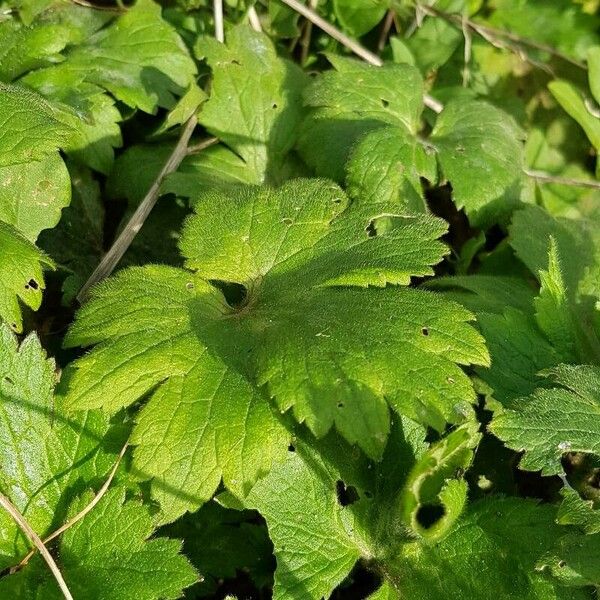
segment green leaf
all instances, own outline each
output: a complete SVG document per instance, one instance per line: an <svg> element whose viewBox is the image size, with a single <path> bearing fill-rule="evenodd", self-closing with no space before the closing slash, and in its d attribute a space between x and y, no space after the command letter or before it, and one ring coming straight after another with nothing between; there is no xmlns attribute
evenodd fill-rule
<svg viewBox="0 0 600 600"><path fill-rule="evenodd" d="M85 306L67 338L68 345L99 345L71 368L65 404L70 408L103 407L111 412L132 403L163 381L141 412L134 433L137 465L169 485L155 491L165 503L180 504L174 515L209 498L223 475L227 487L240 494L279 457L288 437L271 414L267 396L274 399L281 412L293 408L294 416L322 437L334 424L351 443L356 443L372 456L381 456L389 428L388 402L395 411L442 430L446 422L460 423L472 413L473 389L458 364L486 364L487 355L482 339L468 323L471 313L429 292L384 286L386 282L407 285L412 275L426 275L445 252L437 238L446 230L441 220L428 216L393 218L393 225L378 231L376 222L381 212L350 206L343 192L333 184L318 180L293 180L281 188L238 188L227 194L209 193L196 205L197 213L188 223L180 243L189 270L154 267L128 270L97 288L92 301ZM189 498L169 498L168 487L183 489ZM122 298L140 299L123 304Z"/></svg>
<svg viewBox="0 0 600 600"><path fill-rule="evenodd" d="M561 312L560 318L563 322L563 339L556 348L562 350L562 362L573 362L573 350L577 359L581 362L596 362L600 356L600 331L596 322L596 309L594 305L600 297L600 239L595 221L554 218L539 207L531 206L515 213L510 230L510 242L516 253L538 279L543 278L547 285L548 249L554 246L559 254L565 301L569 309ZM543 328L555 344L557 332L548 330L550 323L546 320ZM572 337L568 344L565 335ZM531 235L532 230L536 230L536 235ZM575 349L570 351L565 345ZM570 318L568 312L573 313ZM548 293L542 290L542 294Z"/></svg>
<svg viewBox="0 0 600 600"><path fill-rule="evenodd" d="M470 310L477 314L483 313L502 314L508 305L526 313L533 313L533 289L529 283L515 276L506 276L499 274L479 274L448 276L429 280L423 285L428 289L444 291L445 295L462 304Z"/></svg>
<svg viewBox="0 0 600 600"><path fill-rule="evenodd" d="M392 585L387 582L384 582L379 589L372 594L368 596L368 600L399 600L400 596L394 589Z"/></svg>
<svg viewBox="0 0 600 600"><path fill-rule="evenodd" d="M420 143L415 137L408 134L404 129L397 127L383 127L364 136L351 152L346 168L346 182L348 194L358 202L372 204L380 203L390 205L396 204L399 209L411 212L426 212L426 206L422 195L421 176L430 181L437 180L437 168L432 149Z"/></svg>
<svg viewBox="0 0 600 600"><path fill-rule="evenodd" d="M266 35L254 32L244 24L228 30L226 46L217 42L213 38L201 37L194 48L197 56L206 59L213 72L210 97L199 114L199 121L213 135L217 137L242 158L256 183L270 182L277 183L284 179L286 155L294 146L298 126L303 115L301 93L307 78L298 67L291 62L278 58L274 46Z"/></svg>
<svg viewBox="0 0 600 600"><path fill-rule="evenodd" d="M38 94L20 86L0 83L0 167L31 161L39 160L58 149L65 141L70 131L57 107L45 100Z"/></svg>
<svg viewBox="0 0 600 600"><path fill-rule="evenodd" d="M122 15L118 17L108 26L98 31L67 52L63 63L51 68L55 73L53 77L69 81L73 77L83 77L85 81L105 89L118 99L129 106L154 114L159 107L171 108L175 103L175 95L181 94L193 81L196 68L184 44L175 31L161 16L161 7L150 0L140 0Z"/></svg>
<svg viewBox="0 0 600 600"><path fill-rule="evenodd" d="M98 86L85 82L88 72L55 68L49 68L31 72L21 80L45 96L63 104L70 111L64 118L72 126L72 133L62 147L73 158L105 174L109 172L114 159L114 148L122 146L121 132L118 124L122 119L113 99Z"/></svg>
<svg viewBox="0 0 600 600"><path fill-rule="evenodd" d="M518 257L539 280L539 273L547 269L550 238L554 239L559 250L564 280L568 293L576 299L582 294L591 294L600 296L600 283L598 279L599 261L597 225L594 221L555 218L540 207L530 206L515 212L510 229L510 243ZM531 231L536 231L536 235L531 235Z"/></svg>
<svg viewBox="0 0 600 600"><path fill-rule="evenodd" d="M593 146L597 149L600 149L600 120L589 111L579 91L573 85L566 81L560 80L556 80L549 83L548 87L551 93L567 113L582 127Z"/></svg>
<svg viewBox="0 0 600 600"><path fill-rule="evenodd" d="M19 301L34 310L40 308L44 286L43 268L54 268L54 263L35 246L14 228L0 221L0 319L8 323L13 330L20 333L22 329L22 319Z"/></svg>
<svg viewBox="0 0 600 600"><path fill-rule="evenodd" d="M39 246L55 260L60 268L68 273L63 285L63 299L66 304L71 302L101 259L103 252L104 209L100 196L100 188L98 182L93 179L91 171L72 163L68 164L73 194L71 204L63 210L60 222L54 229L43 232L38 240Z"/></svg>
<svg viewBox="0 0 600 600"><path fill-rule="evenodd" d="M197 112L201 104L205 102L208 97L204 90L194 83L190 87L168 114L163 123L154 134L159 135L167 131L171 128L178 125L183 125L191 116Z"/></svg>
<svg viewBox="0 0 600 600"><path fill-rule="evenodd" d="M533 471L541 470L543 474L549 475L562 473L561 457L568 452L582 452L600 455L600 398L598 392L600 388L600 370L596 367L584 365L559 365L551 371L552 378L559 387L548 389L538 389L529 397L515 400L496 412L489 429L509 447L519 451L526 451L519 464L522 469Z"/></svg>
<svg viewBox="0 0 600 600"><path fill-rule="evenodd" d="M466 514L444 539L435 544L406 544L395 562L387 565L398 585L400 596L418 600L435 600L448 597L467 600L488 600L491 593L500 598L517 598L525 600L584 599L588 595L560 588L534 569L537 562L562 534L561 528L553 522L554 508L548 504L543 505L523 498L495 498L473 503Z"/></svg>
<svg viewBox="0 0 600 600"><path fill-rule="evenodd" d="M587 501L581 498L578 492L574 488L566 487L560 491L563 498L557 514L557 522L562 525L573 525L578 527L587 534L596 534L600 533L600 510L594 509L592 500Z"/></svg>
<svg viewBox="0 0 600 600"><path fill-rule="evenodd" d="M408 538L405 525L398 517L399 494L415 461L426 449L424 429L408 419L401 418L394 424L382 462L374 464L360 453L353 451L338 436L331 434L319 442L307 436L298 437L290 449L286 462L277 466L254 486L246 501L247 505L258 509L266 519L277 562L274 592L274 598L328 598L332 590L349 573L359 555L384 567L385 562Z"/></svg>
<svg viewBox="0 0 600 600"><path fill-rule="evenodd" d="M561 355L567 359L576 360L576 346L579 335L572 315L566 288L562 275L557 243L551 237L550 244L548 271L540 271L541 286L539 296L535 299L536 319L539 327Z"/></svg>
<svg viewBox="0 0 600 600"><path fill-rule="evenodd" d="M34 243L42 230L54 227L60 219L62 209L71 202L71 185L68 171L58 153L53 153L38 161L0 167L0 220L21 232L29 240Z"/></svg>
<svg viewBox="0 0 600 600"><path fill-rule="evenodd" d="M36 23L30 26L24 26L15 19L0 21L0 81L11 81L16 79L28 71L46 66L59 59L60 53L71 40L70 30L62 24L52 23Z"/></svg>
<svg viewBox="0 0 600 600"><path fill-rule="evenodd" d="M378 598L408 597L423 600L436 600L448 593L457 598L487 600L490 589L507 598L516 593L518 597L540 600L585 598L583 594L563 593L533 567L563 534L563 528L554 523L555 508L519 498L495 499L473 504L443 538L432 543L408 532L397 511L389 511L406 500L405 490L413 483L409 474L405 484L396 479L398 471L407 474L414 459L394 447L380 465L365 464L339 446L335 451L310 441L299 442L285 463L278 465L253 488L245 502L265 515L277 562L273 599L320 599L329 595L351 570L358 555L382 575L384 582ZM458 462L450 461L455 467L471 454L464 438L455 448L462 457ZM446 494L464 486L458 478L446 482ZM432 456L433 448L418 459L414 470L423 471L418 465ZM453 446L461 435L450 434L449 446ZM340 498L340 489L352 495L350 501ZM436 486L443 484L441 471ZM446 469L446 478L455 475Z"/></svg>
<svg viewBox="0 0 600 600"><path fill-rule="evenodd" d="M379 23L386 13L388 6L387 1L377 0L334 0L333 7L335 15L344 29L353 37L360 37L372 29Z"/></svg>
<svg viewBox="0 0 600 600"><path fill-rule="evenodd" d="M486 205L501 196L520 175L523 165L522 133L511 117L489 104L479 101L457 101L448 103L438 118L431 136L431 142L438 150L438 159L444 178L451 183L454 201L459 209L464 207L472 222L477 223L480 219L480 213L484 213Z"/></svg>
<svg viewBox="0 0 600 600"><path fill-rule="evenodd" d="M328 58L335 70L326 71L313 81L304 94L306 105L319 109L315 114L318 119L321 111L326 114L330 108L339 116L344 116L353 111L357 116L367 119L373 118L391 125L402 126L411 133L416 133L419 124L422 107L423 82L419 73L415 68L408 65L385 65L382 69L354 59L346 58L330 54Z"/></svg>
<svg viewBox="0 0 600 600"><path fill-rule="evenodd" d="M447 63L460 44L463 37L461 33L454 25L439 18L425 18L414 34L406 39L406 44L414 57L414 63L423 73L427 73L438 68Z"/></svg>
<svg viewBox="0 0 600 600"><path fill-rule="evenodd" d="M596 102L600 103L600 46L595 46L588 49L587 57L589 85Z"/></svg>
<svg viewBox="0 0 600 600"><path fill-rule="evenodd" d="M591 535L569 534L562 537L552 550L538 562L537 568L551 573L562 585L575 587L600 586L600 534Z"/></svg>
<svg viewBox="0 0 600 600"><path fill-rule="evenodd" d="M197 581L198 576L186 559L180 554L181 542L162 538L149 539L154 530L153 520L146 508L136 501L125 501L125 489L117 488L107 492L89 514L72 526L62 535L58 550L59 567L74 597L107 598L111 600L174 600L181 597L183 589ZM0 579L0 592L6 597L41 598L57 599L61 597L46 564L38 558L16 574ZM73 503L70 512L71 516L82 509L92 500L92 494L86 494Z"/></svg>
<svg viewBox="0 0 600 600"><path fill-rule="evenodd" d="M411 133L416 133L422 110L423 81L417 69L409 65L388 65L378 68L359 61L339 56L327 55L335 69L320 74L307 88L304 95L305 103L313 109L305 121L299 138L298 147L304 159L318 175L330 177L337 181L344 180L345 166L352 148L363 135L385 125L396 126Z"/></svg>
<svg viewBox="0 0 600 600"><path fill-rule="evenodd" d="M205 149L198 153L189 155L183 160L177 171L166 178L160 190L165 194L171 193L194 200L211 188L228 188L241 184L254 184L259 183L255 175L242 159L221 143ZM131 206L137 206L147 192L173 150L173 145L162 143L129 146L117 159L107 181L106 190L110 198L127 199ZM139 168L139 164L144 164L144 169Z"/></svg>
<svg viewBox="0 0 600 600"><path fill-rule="evenodd" d="M472 462L474 449L481 437L477 432L477 427L472 424L468 424L459 428L428 449L415 465L409 475L400 499L401 517L412 532L428 541L436 541L445 535L461 515L467 499L467 486L465 481L454 479L456 474L466 470Z"/></svg>
<svg viewBox="0 0 600 600"><path fill-rule="evenodd" d="M115 444L120 443L108 434L108 418L97 412L83 412L73 417L64 415L54 404L53 389L57 378L54 361L47 359L37 338L32 334L19 345L6 325L0 325L0 488L14 503L37 533L43 537L52 531L66 519L67 509L73 497L92 483L103 481L115 460ZM0 511L0 568L15 565L27 552L29 544L11 517L6 512Z"/></svg>
<svg viewBox="0 0 600 600"><path fill-rule="evenodd" d="M127 200L130 206L137 207L148 191L171 154L173 149L171 144L149 144L145 145L132 145L125 149L121 155L115 161L107 179L106 190L108 197L112 199ZM140 164L144 165L143 169L138 168Z"/></svg>
<svg viewBox="0 0 600 600"><path fill-rule="evenodd" d="M491 360L490 367L476 367L477 375L492 389L494 399L502 403L531 392L544 383L538 374L541 370L553 367L566 359L549 341L540 329L534 317L534 291L528 281L514 276L517 269L511 266L511 276L481 274L436 278L425 283L427 288L443 291L446 296L462 304L477 315L477 324L486 341Z"/></svg>
<svg viewBox="0 0 600 600"><path fill-rule="evenodd" d="M205 190L217 188L227 188L242 184L260 184L260 174L251 170L246 162L223 144L218 144L203 150L196 154L188 155L181 164L178 170L166 177L161 190L165 193L170 193L189 198L193 201L197 200ZM286 174L291 176L295 173L292 166L288 164L282 168L291 170Z"/></svg>
<svg viewBox="0 0 600 600"><path fill-rule="evenodd" d="M503 403L532 392L544 383L539 376L540 371L553 367L562 361L562 357L548 341L539 329L534 318L508 306L502 314L478 314L478 323L488 346L491 358L491 365L489 369L478 369L477 373L494 391L494 398Z"/></svg>
<svg viewBox="0 0 600 600"><path fill-rule="evenodd" d="M450 182L457 207L464 208L474 224L486 222L513 207L502 203L501 196L520 175L523 161L522 133L511 117L485 102L456 100L449 103L439 116L429 140L420 135L420 118L423 107L423 81L416 68L406 64L375 67L350 59L329 57L336 70L323 72L306 90L305 101L313 109L305 123L299 142L299 149L307 163L319 174L342 180L346 168L349 193L359 199L394 199L405 209L422 211L424 205L419 177L424 177L434 184L438 179L435 157L445 180Z"/></svg>
<svg viewBox="0 0 600 600"><path fill-rule="evenodd" d="M334 492L316 477L302 459L294 453L290 453L287 461L273 469L270 474L255 485L247 500L247 505L258 509L267 521L270 536L274 544L277 563L273 593L274 600L320 599L329 597L334 588L344 579L360 556L360 551L344 527L341 511Z"/></svg>

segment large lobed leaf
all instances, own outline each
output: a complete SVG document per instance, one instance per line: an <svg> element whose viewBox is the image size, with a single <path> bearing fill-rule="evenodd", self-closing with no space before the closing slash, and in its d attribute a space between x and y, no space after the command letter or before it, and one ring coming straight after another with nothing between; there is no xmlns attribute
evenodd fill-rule
<svg viewBox="0 0 600 600"><path fill-rule="evenodd" d="M412 275L427 275L446 250L437 239L445 230L443 222L433 217L385 217L392 223L378 229L380 210L351 206L340 188L324 180L294 180L279 189L241 187L231 194L211 193L197 204L197 214L189 220L180 243L188 270L152 266L126 271L97 288L66 339L69 345L97 346L74 364L67 379L65 406L71 409L103 407L111 412L134 402L161 383L139 415L134 434L137 466L156 477L155 492L173 516L209 498L222 476L229 488L243 495L254 480L284 454L288 435L269 408L271 397L282 412L290 410L319 437L333 426L372 457L380 457L386 444L391 409L442 430L447 422L459 423L472 414L473 389L458 364L487 363L487 353L480 337L469 324L470 313L434 294L400 287L378 287L390 283L407 285ZM139 298L124 305L122 297ZM169 490L183 490L176 499Z"/></svg>

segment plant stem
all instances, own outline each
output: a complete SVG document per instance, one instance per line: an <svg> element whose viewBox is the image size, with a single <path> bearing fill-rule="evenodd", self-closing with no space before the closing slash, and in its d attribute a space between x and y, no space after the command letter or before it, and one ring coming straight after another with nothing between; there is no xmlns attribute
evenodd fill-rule
<svg viewBox="0 0 600 600"><path fill-rule="evenodd" d="M42 542L44 545L56 538L86 516L98 503L108 490L110 486L128 446L128 441L123 446L105 482L90 502L79 512L48 536ZM24 567L35 553L36 548L33 548L21 561L18 565L10 571L15 572Z"/></svg>
<svg viewBox="0 0 600 600"><path fill-rule="evenodd" d="M253 30L257 32L262 32L262 28L260 20L256 10L254 6L251 6L248 10L248 16L249 22Z"/></svg>
<svg viewBox="0 0 600 600"><path fill-rule="evenodd" d="M91 289L94 285L110 275L122 257L141 228L157 201L160 194L160 188L166 176L176 171L181 163L188 153L188 143L197 124L197 115L192 115L185 124L175 147L144 198L117 239L78 293L77 300L82 304L88 297ZM222 0L213 0L213 10L215 22L215 37L219 42L224 43L223 6Z"/></svg>
<svg viewBox="0 0 600 600"><path fill-rule="evenodd" d="M303 16L308 20L368 63L375 66L382 66L383 62L379 57L362 46L357 42L329 23L309 7L296 0L280 0L285 4ZM443 105L437 100L428 95L424 95L424 104L435 112L440 113L443 109Z"/></svg>
<svg viewBox="0 0 600 600"><path fill-rule="evenodd" d="M174 172L178 167L187 154L187 147L193 131L197 123L197 119L194 114L187 122L183 128L179 139L173 151L140 204L121 233L81 289L77 296L77 300L82 303L88 298L90 290L93 286L111 274L141 228L157 201L160 194L160 188L166 176Z"/></svg>
<svg viewBox="0 0 600 600"><path fill-rule="evenodd" d="M187 148L187 154L190 155L196 154L209 147L219 142L219 139L216 137L211 137L195 144L189 145Z"/></svg>
<svg viewBox="0 0 600 600"><path fill-rule="evenodd" d="M301 65L304 66L307 60L312 32L312 28L313 26L312 22L307 20L302 37L300 44L301 44ZM318 0L310 0L308 5L312 10L316 11Z"/></svg>
<svg viewBox="0 0 600 600"><path fill-rule="evenodd" d="M10 515L20 528L39 551L51 570L63 595L66 600L74 600L63 577L56 563L40 538L32 528L20 512L7 497L0 493L0 504Z"/></svg>
<svg viewBox="0 0 600 600"><path fill-rule="evenodd" d="M377 48L380 54L384 49L392 27L394 24L395 11L393 9L389 9L386 14L380 35Z"/></svg>
<svg viewBox="0 0 600 600"><path fill-rule="evenodd" d="M518 35L508 31L479 24L455 14L447 13L431 6L423 5L418 5L417 8L430 16L439 17L449 22L462 29L465 24L472 30L488 41L488 38L504 38L519 45L534 48L548 53L581 69L586 70L586 65L566 55L552 47Z"/></svg>
<svg viewBox="0 0 600 600"><path fill-rule="evenodd" d="M224 34L223 11L223 5L222 0L213 0L214 28L215 26L215 37L219 42L224 43Z"/></svg>
<svg viewBox="0 0 600 600"><path fill-rule="evenodd" d="M542 183L559 184L569 186L594 189L600 189L600 181L588 180L580 180L572 178L566 178L558 176L554 176L543 172L528 169L524 169L524 173L528 176Z"/></svg>
<svg viewBox="0 0 600 600"><path fill-rule="evenodd" d="M383 62L380 58L343 33L324 19L309 7L296 0L280 0L285 4L303 16L309 21L352 51L355 54L370 64L377 66L381 66Z"/></svg>
<svg viewBox="0 0 600 600"><path fill-rule="evenodd" d="M462 27L461 27L464 39L464 67L462 75L462 83L463 87L468 87L471 75L470 70L472 43L471 31L468 26L466 15L463 15L462 22Z"/></svg>

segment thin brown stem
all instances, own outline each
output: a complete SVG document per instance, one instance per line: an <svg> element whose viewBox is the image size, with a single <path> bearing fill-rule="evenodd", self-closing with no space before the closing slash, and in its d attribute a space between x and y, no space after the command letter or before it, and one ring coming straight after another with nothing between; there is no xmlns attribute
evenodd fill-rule
<svg viewBox="0 0 600 600"><path fill-rule="evenodd" d="M464 66L462 76L462 83L463 87L467 87L471 78L470 66L472 46L472 42L471 31L468 26L466 15L463 15L462 22L462 27L461 27L464 39Z"/></svg>
<svg viewBox="0 0 600 600"><path fill-rule="evenodd" d="M575 187L594 189L600 189L600 181L588 180L582 180L557 176L534 170L524 169L524 173L528 176L542 183L557 184Z"/></svg>
<svg viewBox="0 0 600 600"><path fill-rule="evenodd" d="M391 29L394 24L395 11L391 9L387 11L380 34L377 47L379 53L381 53L384 49L390 33Z"/></svg>
<svg viewBox="0 0 600 600"><path fill-rule="evenodd" d="M179 166L187 154L188 142L197 123L197 119L194 114L184 126L179 139L171 154L142 201L118 237L84 285L77 296L78 301L82 303L86 300L92 287L110 275L122 257L141 228L157 201L160 194L160 188L166 176L174 172Z"/></svg>
<svg viewBox="0 0 600 600"><path fill-rule="evenodd" d="M296 0L280 0L285 4L303 16L309 21L321 29L333 38L349 49L355 54L370 64L380 67L383 63L379 57L362 46L357 42L339 30L324 19L308 6Z"/></svg>
<svg viewBox="0 0 600 600"><path fill-rule="evenodd" d="M248 10L248 18L250 25L254 31L258 32L262 32L262 26L257 12L254 6L251 6Z"/></svg>
<svg viewBox="0 0 600 600"><path fill-rule="evenodd" d="M280 0L285 4L303 16L308 20L368 63L375 66L382 66L383 62L380 57L370 51L348 36L324 19L308 6L296 0ZM443 110L443 105L437 100L428 95L424 95L424 104L438 114Z"/></svg>
<svg viewBox="0 0 600 600"><path fill-rule="evenodd" d="M82 510L72 517L52 533L45 538L42 543L45 545L63 533L86 516L99 502L108 490L113 480L119 466L128 446L128 441L123 446L107 478L102 486L98 491L93 498ZM15 572L24 567L35 553L36 548L33 548L21 561L18 565L10 571Z"/></svg>
<svg viewBox="0 0 600 600"><path fill-rule="evenodd" d="M63 595L66 600L74 600L65 581L56 563L48 550L40 538L17 508L12 503L7 497L0 493L0 506L6 510L24 533L39 551L46 562L56 580L59 587Z"/></svg>
<svg viewBox="0 0 600 600"><path fill-rule="evenodd" d="M301 47L301 62L300 64L304 66L307 60L309 51L313 25L311 21L307 20L304 29L301 39L300 43ZM316 11L318 3L318 0L310 0L308 5L312 10Z"/></svg>
<svg viewBox="0 0 600 600"><path fill-rule="evenodd" d="M167 176L177 170L182 161L188 154L188 145L192 134L198 122L195 113L188 120L183 127L180 136L171 154L142 201L120 234L94 271L82 287L77 296L77 300L82 303L88 298L91 288L96 284L111 274L139 231L158 200L162 183ZM215 37L219 42L224 43L223 4L222 0L213 0L213 11L215 23Z"/></svg>
<svg viewBox="0 0 600 600"><path fill-rule="evenodd" d="M489 38L504 38L520 46L524 46L536 49L545 52L582 69L587 70L585 64L563 53L552 47L518 35L506 30L493 28L467 19L466 24L470 29L489 41ZM431 16L442 18L460 28L463 28L463 19L460 15L448 13L427 5L418 5L418 9ZM506 46L521 55L514 46Z"/></svg>
<svg viewBox="0 0 600 600"><path fill-rule="evenodd" d="M189 145L187 149L187 154L190 155L197 154L209 147L218 143L219 139L216 137L212 137L204 140L195 144Z"/></svg>
<svg viewBox="0 0 600 600"><path fill-rule="evenodd" d="M534 59L523 50L523 48L516 46L511 43L496 37L490 34L475 23L470 23L469 28L476 33L491 45L499 49L507 51L517 55L519 59L530 64L535 67L546 72L554 77L555 74L552 68L547 64Z"/></svg>
<svg viewBox="0 0 600 600"><path fill-rule="evenodd" d="M86 0L70 0L75 4L87 8L94 10L112 12L119 13L123 13L127 11L127 8L123 6L99 6L92 3Z"/></svg>

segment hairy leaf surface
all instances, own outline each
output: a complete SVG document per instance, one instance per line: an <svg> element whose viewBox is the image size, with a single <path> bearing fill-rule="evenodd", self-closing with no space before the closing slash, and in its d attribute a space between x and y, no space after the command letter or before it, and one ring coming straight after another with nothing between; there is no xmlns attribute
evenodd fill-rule
<svg viewBox="0 0 600 600"><path fill-rule="evenodd" d="M306 76L297 66L288 61L278 58L274 47L266 35L254 32L246 26L238 26L228 31L226 46L210 38L200 38L196 46L196 53L199 58L205 58L213 72L210 97L203 107L198 119L210 133L221 140L243 160L255 183L280 183L287 172L286 156L295 143L298 124L303 115L301 97L301 92L306 82Z"/></svg>
<svg viewBox="0 0 600 600"><path fill-rule="evenodd" d="M443 223L430 216L394 218L394 226L377 231L379 211L351 205L338 187L320 180L295 180L278 189L240 188L228 196L216 192L204 197L184 231L181 246L188 270L154 266L131 270L100 286L67 338L70 345L99 345L76 363L68 378L66 404L69 408L100 407L113 411L132 403L164 381L140 413L134 435L137 464L190 495L176 500L184 508L210 496L223 475L228 486L240 492L280 456L287 435L272 413L267 399L272 398L283 413L289 409L319 437L335 426L352 443L357 443L369 456L380 457L385 446L390 418L388 404L395 411L442 430L446 422L459 423L472 414L474 394L469 381L457 364L487 363L487 354L480 338L469 324L471 314L434 294L385 284L408 284L412 275L428 275L445 250L437 239L444 230ZM139 301L123 305L122 296L134 297L140 287L145 290ZM381 324L385 322L386 344L380 344ZM158 493L167 502L168 489Z"/></svg>
<svg viewBox="0 0 600 600"><path fill-rule="evenodd" d="M12 165L41 159L46 155L58 149L66 139L70 128L65 124L58 108L47 101L41 96L21 86L0 83L0 166Z"/></svg>
<svg viewBox="0 0 600 600"><path fill-rule="evenodd" d="M46 358L37 337L30 335L19 346L14 336L5 325L0 325L0 437L1 441L0 464L0 489L8 496L38 533L43 536L54 530L66 517L67 510L73 496L105 476L114 462L118 441L108 434L108 418L98 412L84 412L67 417L55 404L53 394L56 378L54 362ZM28 546L19 528L6 512L0 511L0 564L2 568L16 564L26 553Z"/></svg>
<svg viewBox="0 0 600 600"><path fill-rule="evenodd" d="M499 437L510 447L525 453L520 463L521 468L529 470L540 470L545 474L555 474L564 472L560 460L566 452L583 452L600 455L600 370L596 367L581 365L561 365L552 370L553 379L559 387L537 390L530 397L517 399L496 414L490 426L491 431Z"/></svg>
<svg viewBox="0 0 600 600"><path fill-rule="evenodd" d="M58 551L60 568L74 597L109 598L113 600L174 600L181 597L182 590L195 582L198 576L186 559L180 554L181 542L162 538L148 539L154 531L154 522L146 508L136 501L126 501L124 488L117 488L108 492L88 515L67 530L61 537ZM36 557L28 566L16 574L0 579L0 592L6 597L59 599L63 597L43 560ZM73 503L70 514L74 514L85 507L92 499L92 494L85 494Z"/></svg>
<svg viewBox="0 0 600 600"><path fill-rule="evenodd" d="M41 304L44 285L43 268L53 268L54 262L13 227L0 221L0 319L8 323L13 330L20 333L22 329L22 317L19 301L36 311Z"/></svg>

